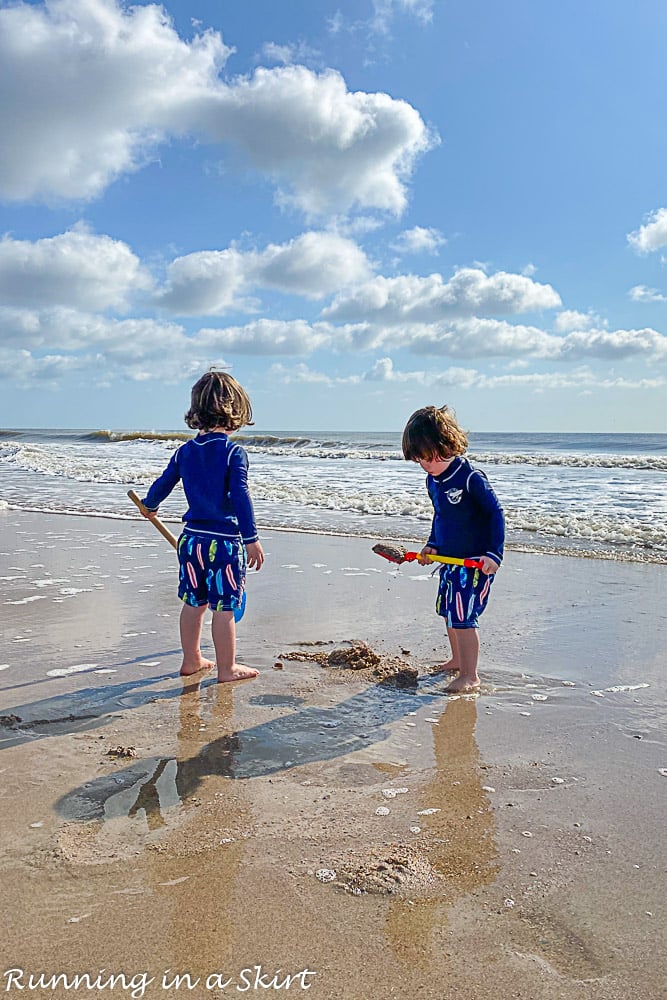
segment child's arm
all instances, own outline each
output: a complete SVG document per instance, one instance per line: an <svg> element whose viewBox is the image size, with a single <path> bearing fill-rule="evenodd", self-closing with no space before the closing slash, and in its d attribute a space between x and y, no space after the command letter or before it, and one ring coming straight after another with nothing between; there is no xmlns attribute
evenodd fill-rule
<svg viewBox="0 0 667 1000"><path fill-rule="evenodd" d="M155 513L163 501L172 491L180 479L180 474L177 459L178 452L175 452L172 457L167 467L162 474L152 485L142 503L149 513Z"/></svg>
<svg viewBox="0 0 667 1000"><path fill-rule="evenodd" d="M237 445L230 451L228 459L229 479L229 491L236 516L238 520L240 534L246 546L258 541L258 538L253 507L248 485L248 462L247 455L244 449Z"/></svg>
<svg viewBox="0 0 667 1000"><path fill-rule="evenodd" d="M484 516L488 518L490 533L490 542L489 547L482 557L482 562L487 561L489 568L484 567L483 572L490 573L496 573L502 561L504 552L505 528L504 514L499 501L493 489L484 475L477 471L468 478L468 492Z"/></svg>
<svg viewBox="0 0 667 1000"><path fill-rule="evenodd" d="M437 554L436 539L436 524L435 501L431 486L432 481L430 476L427 475L426 482L427 491L431 500L434 510L429 537L427 543L423 548L421 554L423 555L430 551Z"/></svg>

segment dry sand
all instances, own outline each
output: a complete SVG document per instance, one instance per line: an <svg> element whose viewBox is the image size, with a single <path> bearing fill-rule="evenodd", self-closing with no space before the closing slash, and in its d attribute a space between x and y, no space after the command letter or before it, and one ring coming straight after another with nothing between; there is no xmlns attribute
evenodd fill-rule
<svg viewBox="0 0 667 1000"><path fill-rule="evenodd" d="M414 566L392 567L371 554L372 541L265 532L266 567L249 578L248 610L238 630L240 660L262 670L256 682L218 687L207 677L180 681L174 553L147 524L2 512L0 566L3 648L0 665L1 863L4 923L0 951L0 994L21 997L304 995L323 1000L384 1000L389 997L653 1000L665 995L664 942L667 937L664 842L667 751L665 744L665 631L667 568L508 553L482 624L482 695L447 698L443 680L425 676L445 653L430 571ZM366 671L353 672L280 655L345 649L354 638L419 670L419 686L400 690ZM93 990L85 982L30 986L39 973L101 976Z"/></svg>

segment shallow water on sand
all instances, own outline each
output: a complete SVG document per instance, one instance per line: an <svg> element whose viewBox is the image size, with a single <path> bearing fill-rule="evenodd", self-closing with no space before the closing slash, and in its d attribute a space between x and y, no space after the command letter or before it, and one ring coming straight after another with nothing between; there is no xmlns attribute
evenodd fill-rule
<svg viewBox="0 0 667 1000"><path fill-rule="evenodd" d="M667 573L665 568L510 553L499 575L482 626L481 696L447 698L443 678L423 677L415 691L396 690L363 677L282 657L283 670L271 669L286 651L333 648L354 638L417 666L423 675L444 658L443 629L433 610L436 582L427 569L377 567L368 540L277 534L266 539L267 563L248 579L248 610L238 629L239 659L262 670L256 682L217 686L209 676L180 681L175 567L170 549L142 523L122 525L5 511L0 573L0 601L5 609L0 687L0 725L3 819L0 828L0 864L8 913L5 947L12 962L25 969L95 968L208 973L215 968L314 969L313 997L343 1000L422 996L532 996L547 999L654 1000L662 986L661 943L667 933L662 855L666 753L663 642Z"/></svg>

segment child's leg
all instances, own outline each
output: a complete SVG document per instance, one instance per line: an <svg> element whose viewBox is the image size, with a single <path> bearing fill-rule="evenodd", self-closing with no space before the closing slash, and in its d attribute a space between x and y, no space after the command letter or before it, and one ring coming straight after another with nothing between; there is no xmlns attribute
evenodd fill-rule
<svg viewBox="0 0 667 1000"><path fill-rule="evenodd" d="M457 635L458 630L448 626L447 633L451 649L451 655L450 659L437 666L432 672L433 674L448 673L454 673L460 671L460 657L458 648Z"/></svg>
<svg viewBox="0 0 667 1000"><path fill-rule="evenodd" d="M205 669L210 669L214 664L210 661L203 658L200 647L201 634L204 615L207 610L207 606L194 606L183 602L180 619L180 634L183 653L183 659L180 672L184 677Z"/></svg>
<svg viewBox="0 0 667 1000"><path fill-rule="evenodd" d="M450 630L457 633L455 637L456 647L458 655L459 673L445 689L450 692L457 692L467 690L477 690L480 686L480 681L477 670L479 651L479 636L477 628L470 627Z"/></svg>
<svg viewBox="0 0 667 1000"><path fill-rule="evenodd" d="M213 611L212 618L212 633L215 650L219 683L252 679L258 675L258 671L235 663L236 640L234 615L232 611Z"/></svg>

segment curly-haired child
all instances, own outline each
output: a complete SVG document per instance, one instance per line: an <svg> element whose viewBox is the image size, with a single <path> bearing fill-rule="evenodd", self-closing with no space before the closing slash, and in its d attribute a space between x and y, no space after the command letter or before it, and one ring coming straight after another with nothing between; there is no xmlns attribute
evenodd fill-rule
<svg viewBox="0 0 667 1000"><path fill-rule="evenodd" d="M243 611L246 565L259 571L264 561L264 553L258 538L252 503L248 487L248 458L244 449L228 435L243 426L252 424L252 408L246 392L230 374L213 370L200 378L191 390L191 407L185 415L185 423L199 433L176 450L164 472L151 486L143 502L148 517L156 513L161 503L181 480L188 505L177 547L180 569L178 594L183 602L180 620L180 632L183 656L180 674L187 676L215 665L202 657L200 645L203 619L208 607L212 610L212 636L215 650L218 683L248 680L258 676L257 670L236 663L236 619Z"/></svg>
<svg viewBox="0 0 667 1000"><path fill-rule="evenodd" d="M484 473L475 469L464 455L468 445L467 435L459 426L453 411L448 407L426 406L411 415L403 433L402 448L405 459L417 462L427 474L427 488L434 510L430 536L420 553L420 564L429 564L428 554L438 554L480 560L481 569L442 565L436 605L436 612L444 618L451 647L451 658L434 672L457 673L446 689L450 692L477 691L480 686L478 667L479 648L478 619L486 607L492 583L503 557L505 527L502 508Z"/></svg>

